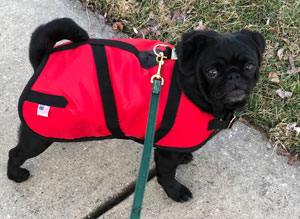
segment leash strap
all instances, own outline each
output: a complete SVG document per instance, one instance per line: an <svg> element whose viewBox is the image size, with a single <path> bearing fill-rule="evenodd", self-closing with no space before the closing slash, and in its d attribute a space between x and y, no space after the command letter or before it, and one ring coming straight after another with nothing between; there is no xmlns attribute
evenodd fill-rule
<svg viewBox="0 0 300 219"><path fill-rule="evenodd" d="M163 51L158 54L156 52L156 48L159 46L165 46L163 45L158 45L154 47L154 53L157 55L156 60L158 64L158 69L157 74L153 75L151 78L152 87L152 91L149 110L148 117L146 133L144 143L144 145L140 167L136 184L134 196L133 203L131 211L130 219L140 219L145 190L147 182L152 152L152 147L154 143L156 118L158 106L159 98L161 87L164 83L164 80L160 74L162 66L164 63L163 59L168 57L165 57Z"/></svg>
<svg viewBox="0 0 300 219"><path fill-rule="evenodd" d="M159 97L161 86L161 81L155 79L153 82L151 99L150 104L148 118L146 133L141 163L140 162L140 167L136 184L133 203L131 212L130 219L139 219L141 214L142 206L144 195L146 185L148 177L148 174L152 152L152 147L154 143L155 127L156 119L158 104Z"/></svg>

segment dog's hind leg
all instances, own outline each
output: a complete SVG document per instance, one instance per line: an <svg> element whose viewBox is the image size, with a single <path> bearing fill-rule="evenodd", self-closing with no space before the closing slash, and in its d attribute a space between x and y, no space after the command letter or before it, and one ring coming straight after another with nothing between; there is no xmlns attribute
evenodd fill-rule
<svg viewBox="0 0 300 219"><path fill-rule="evenodd" d="M36 156L40 154L48 148L53 142L51 141L44 140L37 137L32 133L28 130L21 124L19 131L19 141L16 147L10 150L9 153L9 157L7 169L7 175L9 179L14 180L14 181L19 183L24 181L28 179L29 175L30 175L28 170L20 167L26 160Z"/></svg>
<svg viewBox="0 0 300 219"><path fill-rule="evenodd" d="M192 194L190 190L185 186L178 182L175 178L176 170L178 166L182 161L186 153L177 152L160 150L159 149L155 149L155 153L154 155L156 166L157 175L157 179L159 183L164 189L169 197L178 202L183 202L189 200L192 196Z"/></svg>

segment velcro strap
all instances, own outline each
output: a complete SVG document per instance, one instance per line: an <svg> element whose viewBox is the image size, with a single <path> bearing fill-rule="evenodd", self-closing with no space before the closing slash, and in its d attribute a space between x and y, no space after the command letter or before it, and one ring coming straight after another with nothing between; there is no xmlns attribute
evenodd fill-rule
<svg viewBox="0 0 300 219"><path fill-rule="evenodd" d="M32 90L31 89L26 99L24 100L31 102L45 105L50 106L61 108L64 108L68 103L64 96L52 95L39 92Z"/></svg>
<svg viewBox="0 0 300 219"><path fill-rule="evenodd" d="M171 59L172 55L172 49L170 47L166 47L165 51L164 52L164 56L168 57L167 58L167 59Z"/></svg>
<svg viewBox="0 0 300 219"><path fill-rule="evenodd" d="M105 119L107 126L112 135L117 138L124 138L125 136L123 132L120 127L119 122L117 109L116 105L112 86L109 73L109 69L108 64L105 47L102 45L94 45L93 43L92 48L94 57L98 80L101 96L102 102L102 106L104 111Z"/></svg>

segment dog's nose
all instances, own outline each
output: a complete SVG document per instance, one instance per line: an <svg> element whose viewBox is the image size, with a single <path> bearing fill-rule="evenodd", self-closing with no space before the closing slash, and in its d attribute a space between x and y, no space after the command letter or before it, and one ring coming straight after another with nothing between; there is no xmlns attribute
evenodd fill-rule
<svg viewBox="0 0 300 219"><path fill-rule="evenodd" d="M240 78L240 74L235 72L234 72L230 74L229 74L227 78L230 80L232 80L234 82L238 81Z"/></svg>

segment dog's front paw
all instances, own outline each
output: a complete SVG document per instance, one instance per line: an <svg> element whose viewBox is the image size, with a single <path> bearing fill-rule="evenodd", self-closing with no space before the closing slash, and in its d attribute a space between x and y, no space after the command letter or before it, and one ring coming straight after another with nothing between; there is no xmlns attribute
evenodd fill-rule
<svg viewBox="0 0 300 219"><path fill-rule="evenodd" d="M20 183L27 180L30 175L29 171L27 169L21 168L17 168L13 169L9 169L7 173L8 178L15 181L15 182Z"/></svg>
<svg viewBox="0 0 300 219"><path fill-rule="evenodd" d="M185 186L180 183L176 180L175 179L167 185L164 186L162 183L162 186L166 192L168 196L174 200L175 201L179 202L183 202L188 201L191 197L192 199L192 192Z"/></svg>

